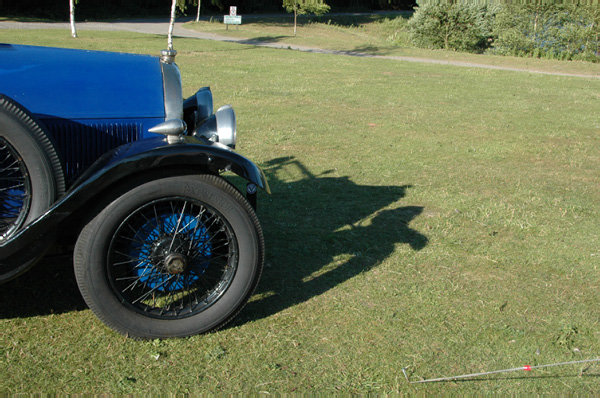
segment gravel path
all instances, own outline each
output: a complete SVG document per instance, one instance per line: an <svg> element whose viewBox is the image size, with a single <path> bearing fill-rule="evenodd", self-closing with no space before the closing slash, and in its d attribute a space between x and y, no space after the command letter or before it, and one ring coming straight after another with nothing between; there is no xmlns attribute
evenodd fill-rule
<svg viewBox="0 0 600 398"><path fill-rule="evenodd" d="M205 39L282 49L290 49L307 52L373 58L389 59L407 62L438 64L462 67L481 68L560 76L592 78L600 78L600 74L596 75L540 71L528 69L498 66L466 62L399 56L389 56L373 55L365 53L319 49L283 43L268 43L251 39L233 38L210 33L193 31L183 28L183 24L193 19L188 17L180 19L176 22L174 29L174 36L179 37ZM165 19L147 19L143 20L129 20L110 22L77 22L77 30L124 31L151 34L167 35L169 22ZM51 23L33 22L12 22L0 21L0 29L61 29L70 31L70 23L62 22Z"/></svg>

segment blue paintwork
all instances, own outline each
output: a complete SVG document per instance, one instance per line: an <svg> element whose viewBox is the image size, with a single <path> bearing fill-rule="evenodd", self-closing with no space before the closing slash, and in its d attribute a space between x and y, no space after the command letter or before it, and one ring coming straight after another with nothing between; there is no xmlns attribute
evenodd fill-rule
<svg viewBox="0 0 600 398"><path fill-rule="evenodd" d="M45 123L54 119L67 119L80 124L89 125L110 119L122 119L131 118L144 123L140 138L146 138L148 129L163 121L165 115L162 74L159 59L154 56L19 45L0 44L0 92L23 105Z"/></svg>

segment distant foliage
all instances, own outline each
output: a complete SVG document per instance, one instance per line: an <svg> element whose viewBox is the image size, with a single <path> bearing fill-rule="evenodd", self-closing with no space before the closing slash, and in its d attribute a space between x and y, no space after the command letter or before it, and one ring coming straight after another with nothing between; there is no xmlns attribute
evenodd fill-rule
<svg viewBox="0 0 600 398"><path fill-rule="evenodd" d="M495 39L492 52L509 55L542 57L560 59L596 61L600 60L599 34L600 10L594 6L589 7L569 5L534 5L532 6L506 6L497 14L494 25L494 33Z"/></svg>
<svg viewBox="0 0 600 398"><path fill-rule="evenodd" d="M333 7L347 8L357 10L370 10L374 9L383 10L411 10L417 3L413 0L329 0L328 3Z"/></svg>
<svg viewBox="0 0 600 398"><path fill-rule="evenodd" d="M428 3L418 8L407 25L411 40L417 47L465 51L478 53L485 52L506 55L540 57L572 60L600 61L600 7L568 4L531 4L519 5L503 4L479 5L466 3L484 3L479 0L456 0L455 4L449 4L445 1L425 0L418 3Z"/></svg>
<svg viewBox="0 0 600 398"><path fill-rule="evenodd" d="M417 0L418 6L459 4L468 5L514 5L518 6L535 5L581 5L585 6L594 5L600 5L600 0Z"/></svg>

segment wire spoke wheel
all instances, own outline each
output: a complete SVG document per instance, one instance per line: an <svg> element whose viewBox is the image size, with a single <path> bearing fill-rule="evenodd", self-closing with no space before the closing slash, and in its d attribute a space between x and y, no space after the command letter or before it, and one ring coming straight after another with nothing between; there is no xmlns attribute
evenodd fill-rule
<svg viewBox="0 0 600 398"><path fill-rule="evenodd" d="M111 242L107 262L107 274L112 287L119 298L135 310L149 316L165 319L186 317L202 311L218 300L230 285L236 271L238 259L237 241L231 227L220 213L198 200L178 197L172 197L151 202L134 211L118 228Z"/></svg>
<svg viewBox="0 0 600 398"><path fill-rule="evenodd" d="M262 271L264 256L264 241L260 225L252 207L236 188L219 176L207 174L156 177L149 174L139 181L124 182L116 191L112 200L83 229L77 241L74 252L75 275L83 297L93 311L106 325L129 337L147 339L191 336L220 328L236 316L246 303L256 287Z"/></svg>
<svg viewBox="0 0 600 398"><path fill-rule="evenodd" d="M0 137L0 241L9 236L22 225L27 216L30 204L31 189L31 185L27 169L23 160L16 151L5 139Z"/></svg>

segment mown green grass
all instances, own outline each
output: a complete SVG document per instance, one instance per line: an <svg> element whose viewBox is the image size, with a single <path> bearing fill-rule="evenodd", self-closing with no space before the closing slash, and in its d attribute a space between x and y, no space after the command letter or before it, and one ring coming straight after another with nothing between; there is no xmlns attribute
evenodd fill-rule
<svg viewBox="0 0 600 398"><path fill-rule="evenodd" d="M0 354L0 392L38 392L287 393L292 392L401 393L594 393L600 389L600 365L555 367L532 372L497 375L473 381L415 385L407 383L400 369L405 367L413 380L598 357L600 353L600 289L600 213L600 80L307 53L188 39L175 40L186 96L205 85L211 85L217 106L232 102L238 115L239 151L262 165L269 179L274 194L259 197L259 214L267 241L266 269L257 292L240 316L225 330L181 340L139 342L126 339L105 328L86 308L78 294L68 258L51 258L26 275L2 287ZM0 31L0 41L157 54L166 45L164 38L128 33L80 32L80 39L70 39L66 31Z"/></svg>
<svg viewBox="0 0 600 398"><path fill-rule="evenodd" d="M243 25L229 26L223 24L220 18L188 23L184 26L189 29L226 35L231 37L246 38L268 42L282 42L291 44L313 46L330 49L350 51L355 50L373 51L376 49L380 51L391 50L394 44L403 44L408 45L408 38L401 38L396 32L405 25L406 21L410 14L404 16L366 15L358 17L344 16L327 16L309 19L305 17L300 17L297 37L293 33L293 15L289 13L287 17L276 16L270 17L263 17L243 16Z"/></svg>

